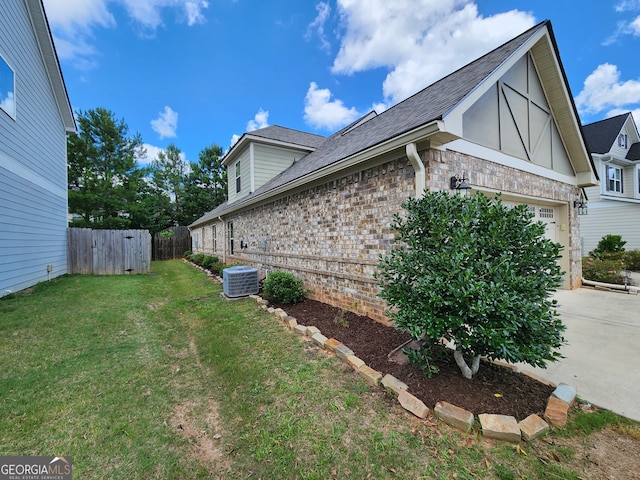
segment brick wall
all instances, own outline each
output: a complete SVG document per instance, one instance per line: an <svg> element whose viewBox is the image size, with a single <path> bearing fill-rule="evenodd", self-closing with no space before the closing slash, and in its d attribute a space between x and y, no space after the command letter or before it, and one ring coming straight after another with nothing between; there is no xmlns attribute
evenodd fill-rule
<svg viewBox="0 0 640 480"><path fill-rule="evenodd" d="M403 157L393 161L317 185L307 190L224 218L225 222L234 222L234 255L226 255L226 263L238 262L258 268L262 278L268 270L278 269L292 272L312 290L311 298L363 314L385 322L384 304L376 295L379 290L373 275L377 268L380 254L385 254L392 246L394 234L389 228L394 214L401 212L401 205L415 190L414 170L407 158ZM466 172L471 184L478 187L564 202L578 198L575 187L456 152L430 149L420 153L426 167L427 190L449 189L449 177ZM571 239L570 253L571 285L578 285L580 273L579 238L575 208L568 210ZM204 233L204 252L223 257L223 247L229 243L227 225L216 221L217 249L213 249L213 230L210 225L199 230ZM241 240L246 243L246 248L240 248Z"/></svg>

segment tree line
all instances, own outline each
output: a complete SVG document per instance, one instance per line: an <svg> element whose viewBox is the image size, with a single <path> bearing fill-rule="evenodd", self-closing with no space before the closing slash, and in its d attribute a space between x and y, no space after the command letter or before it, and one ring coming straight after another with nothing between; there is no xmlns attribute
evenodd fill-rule
<svg viewBox="0 0 640 480"><path fill-rule="evenodd" d="M140 133L131 134L124 119L116 119L112 111L101 107L77 113L78 134L68 136L68 194L70 226L109 229L148 229L152 234L177 225L188 225L201 216L225 201L227 194L227 172L222 163L222 148L214 143L200 150L197 163L184 161L180 149L172 143L147 165L139 162L147 156Z"/></svg>

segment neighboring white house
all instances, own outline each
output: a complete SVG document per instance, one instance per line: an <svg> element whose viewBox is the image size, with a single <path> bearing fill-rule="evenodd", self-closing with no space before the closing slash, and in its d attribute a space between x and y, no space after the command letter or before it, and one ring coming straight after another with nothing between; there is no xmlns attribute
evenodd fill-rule
<svg viewBox="0 0 640 480"><path fill-rule="evenodd" d="M1 0L0 6L0 297L66 273L67 267L67 134L77 131L75 122L47 20L41 0Z"/></svg>
<svg viewBox="0 0 640 480"><path fill-rule="evenodd" d="M599 186L589 187L584 190L588 199L588 215L581 216L581 231L583 255L586 255L595 248L602 237L608 234L621 235L626 244L625 249L640 249L640 137L631 112L583 126L584 134L597 170L602 181Z"/></svg>

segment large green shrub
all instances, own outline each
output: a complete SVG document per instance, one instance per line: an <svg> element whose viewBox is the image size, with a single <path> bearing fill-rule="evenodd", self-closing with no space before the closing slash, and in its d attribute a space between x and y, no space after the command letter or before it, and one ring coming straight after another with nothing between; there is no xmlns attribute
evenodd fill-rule
<svg viewBox="0 0 640 480"><path fill-rule="evenodd" d="M625 267L625 269L636 272L640 272L640 250L630 250L625 252L623 259Z"/></svg>
<svg viewBox="0 0 640 480"><path fill-rule="evenodd" d="M557 262L561 246L545 238L545 224L532 222L532 215L524 205L510 208L481 194L470 197L430 191L420 201L412 198L403 203L404 214L395 216L392 228L399 233L395 247L388 256L381 259L377 276L381 290L380 296L388 302L388 313L397 329L410 333L414 339L423 339L432 344L443 338L455 341L455 359L467 379L478 371L480 356L512 362L524 362L542 367L561 356L557 350L565 342L562 334L564 327L556 310L557 302L549 296L561 283L562 273ZM466 359L472 359L470 368Z"/></svg>
<svg viewBox="0 0 640 480"><path fill-rule="evenodd" d="M197 253L197 254L192 255L191 259L193 263L198 264L196 265L202 266L202 263L204 259L205 255L201 253Z"/></svg>
<svg viewBox="0 0 640 480"><path fill-rule="evenodd" d="M599 282L615 284L625 284L621 272L624 268L624 263L622 259L605 259L590 257L584 257L582 263L582 275L584 279Z"/></svg>
<svg viewBox="0 0 640 480"><path fill-rule="evenodd" d="M291 273L280 271L271 271L263 282L263 296L268 300L276 303L289 304L303 302L309 290L304 289L302 280L295 278Z"/></svg>
<svg viewBox="0 0 640 480"><path fill-rule="evenodd" d="M589 255L592 257L602 259L622 259L625 251L624 246L627 241L623 241L621 235L607 234L599 242L597 246Z"/></svg>

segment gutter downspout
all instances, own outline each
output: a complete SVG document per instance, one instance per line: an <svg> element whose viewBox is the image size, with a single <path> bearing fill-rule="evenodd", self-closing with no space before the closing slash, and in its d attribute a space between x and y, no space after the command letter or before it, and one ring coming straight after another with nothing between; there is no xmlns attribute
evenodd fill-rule
<svg viewBox="0 0 640 480"><path fill-rule="evenodd" d="M415 198L419 199L423 197L426 184L425 168L418 154L416 143L414 142L406 144L406 153L415 171Z"/></svg>
<svg viewBox="0 0 640 480"><path fill-rule="evenodd" d="M226 264L227 241L227 231L226 226L223 219L222 220L222 216L217 216L218 220L221 222L223 231L223 249L222 264Z"/></svg>

